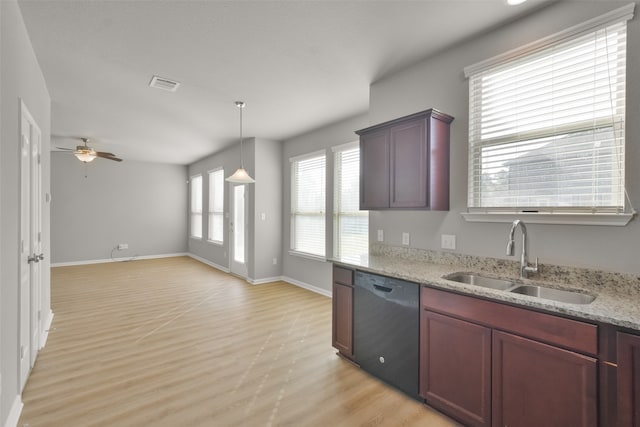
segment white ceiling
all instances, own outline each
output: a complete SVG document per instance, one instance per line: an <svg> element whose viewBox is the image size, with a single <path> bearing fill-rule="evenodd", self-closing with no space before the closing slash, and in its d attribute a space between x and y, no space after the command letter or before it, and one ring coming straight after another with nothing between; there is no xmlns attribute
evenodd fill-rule
<svg viewBox="0 0 640 427"><path fill-rule="evenodd" d="M74 147L78 142L74 137L91 137L97 150L113 152L124 159L183 164L189 164L238 141L239 113L233 102L240 99L248 104L243 112L244 136L283 140L368 110L370 83L460 41L529 12L547 1L533 0L517 7L507 6L505 0L335 1L205 1L19 0L21 10L52 99L52 146ZM147 86L154 74L179 81L181 86L175 94Z"/></svg>

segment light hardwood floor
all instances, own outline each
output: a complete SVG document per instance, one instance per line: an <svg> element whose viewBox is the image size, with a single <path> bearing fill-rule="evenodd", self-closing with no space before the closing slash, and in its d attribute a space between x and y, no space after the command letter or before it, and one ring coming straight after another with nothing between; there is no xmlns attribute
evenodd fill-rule
<svg viewBox="0 0 640 427"><path fill-rule="evenodd" d="M255 286L186 257L52 268L52 307L55 314L47 345L41 352L23 394L24 408L18 425L31 427L140 426L412 426L447 427L457 425L431 409L389 387L337 356L331 345L331 299L282 282Z"/></svg>

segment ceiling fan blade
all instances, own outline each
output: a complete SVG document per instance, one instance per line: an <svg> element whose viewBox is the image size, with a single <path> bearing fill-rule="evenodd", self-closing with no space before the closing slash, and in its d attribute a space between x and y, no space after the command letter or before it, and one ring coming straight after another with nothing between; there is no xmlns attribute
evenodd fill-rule
<svg viewBox="0 0 640 427"><path fill-rule="evenodd" d="M96 151L96 153L99 157L100 155L104 156L115 157L115 154L106 152L102 152Z"/></svg>
<svg viewBox="0 0 640 427"><path fill-rule="evenodd" d="M102 158L115 161L120 162L123 160L112 155L108 155L112 153L110 153L96 152L96 156Z"/></svg>
<svg viewBox="0 0 640 427"><path fill-rule="evenodd" d="M74 151L74 149L61 147L55 147L56 149L66 151Z"/></svg>

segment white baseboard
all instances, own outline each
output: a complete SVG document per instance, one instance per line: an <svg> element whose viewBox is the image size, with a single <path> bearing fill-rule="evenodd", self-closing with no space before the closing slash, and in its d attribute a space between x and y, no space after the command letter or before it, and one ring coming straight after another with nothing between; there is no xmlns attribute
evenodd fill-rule
<svg viewBox="0 0 640 427"><path fill-rule="evenodd" d="M221 266L211 261L194 254L190 253L187 253L186 255L196 260L226 273L229 273L229 268Z"/></svg>
<svg viewBox="0 0 640 427"><path fill-rule="evenodd" d="M47 314L47 318L45 322L44 329L43 333L41 334L40 341L40 348L41 348L45 347L48 337L49 331L50 331L54 315L54 313L50 309Z"/></svg>
<svg viewBox="0 0 640 427"><path fill-rule="evenodd" d="M51 263L51 267L55 267L72 266L94 264L116 262L122 262L138 260L147 259L152 259L173 257L186 256L190 255L186 253L170 253L168 254L162 254L152 255L138 256L124 257L104 259L90 260L77 261L56 263Z"/></svg>
<svg viewBox="0 0 640 427"><path fill-rule="evenodd" d="M281 276L275 276L277 277L266 278L254 280L255 279L246 278L247 282L253 285L258 285L275 282L278 281L283 281L283 277Z"/></svg>
<svg viewBox="0 0 640 427"><path fill-rule="evenodd" d="M331 298L332 296L332 291L320 288L297 280L286 276L284 276L280 279L291 284L305 289L322 295Z"/></svg>
<svg viewBox="0 0 640 427"><path fill-rule="evenodd" d="M8 416L5 423L4 427L17 427L22 410L24 405L21 399L21 396L17 395L14 400L13 404L11 408Z"/></svg>

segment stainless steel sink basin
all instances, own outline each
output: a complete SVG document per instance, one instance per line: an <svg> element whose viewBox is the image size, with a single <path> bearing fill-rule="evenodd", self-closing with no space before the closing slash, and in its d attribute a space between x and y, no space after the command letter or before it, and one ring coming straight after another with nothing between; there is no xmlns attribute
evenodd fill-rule
<svg viewBox="0 0 640 427"><path fill-rule="evenodd" d="M445 279L465 284L498 290L505 291L516 294L531 296L543 299L566 303L577 304L590 304L595 298L595 296L575 291L570 291L557 289L534 285L526 285L513 281L494 278L466 272L459 272L442 277Z"/></svg>
<svg viewBox="0 0 640 427"><path fill-rule="evenodd" d="M506 290L518 284L511 281L493 278L470 273L454 273L443 278L449 280L481 287L499 290Z"/></svg>
<svg viewBox="0 0 640 427"><path fill-rule="evenodd" d="M589 304L596 298L591 295L578 292L568 291L532 285L521 285L509 290L513 293L537 297L540 298L560 302L576 304Z"/></svg>

